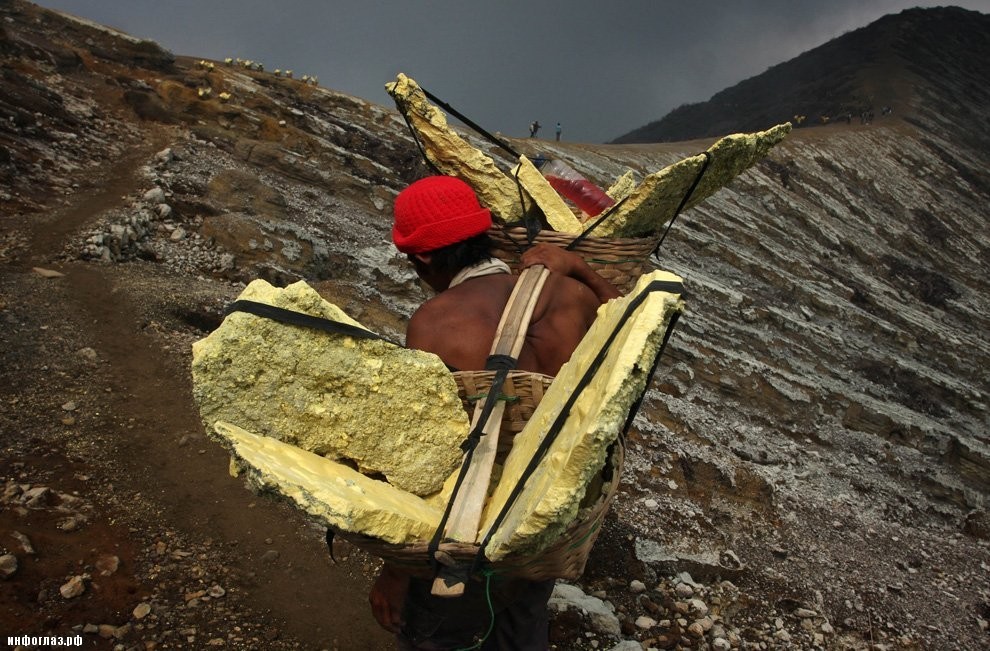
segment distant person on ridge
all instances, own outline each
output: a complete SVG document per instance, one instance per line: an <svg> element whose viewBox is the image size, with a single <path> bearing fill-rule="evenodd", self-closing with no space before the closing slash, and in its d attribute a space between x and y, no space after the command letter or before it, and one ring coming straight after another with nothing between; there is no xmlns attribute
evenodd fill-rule
<svg viewBox="0 0 990 651"><path fill-rule="evenodd" d="M560 141L562 127L560 122L557 122L556 125L555 131L556 141Z"/></svg>
<svg viewBox="0 0 990 651"><path fill-rule="evenodd" d="M397 196L394 206L393 242L409 258L419 277L439 293L413 313L407 328L406 346L437 354L448 367L466 371L484 369L504 309L517 280L505 263L491 256L492 243L486 232L492 225L490 210L481 207L471 187L455 177L437 176L417 180ZM492 577L490 596L483 582L471 578L462 597L444 598L431 595L432 579L418 578L386 562L369 595L372 612L381 626L397 635L398 650L438 650L458 649L545 651L549 643L549 616L547 604L555 582ZM597 307L620 293L577 255L554 245L540 244L523 253L522 265L544 264L551 272L539 297L518 360L518 369L554 376L569 357L596 317ZM488 597L495 612L492 632L484 638L492 622Z"/></svg>
<svg viewBox="0 0 990 651"><path fill-rule="evenodd" d="M537 120L531 123L529 128L530 132L530 138L536 137L536 134L541 127L540 123Z"/></svg>

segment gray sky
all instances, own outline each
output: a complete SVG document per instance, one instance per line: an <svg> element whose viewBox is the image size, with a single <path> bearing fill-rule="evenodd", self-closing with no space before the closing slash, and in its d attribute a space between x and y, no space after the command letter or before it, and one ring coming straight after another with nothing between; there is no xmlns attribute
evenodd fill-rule
<svg viewBox="0 0 990 651"><path fill-rule="evenodd" d="M910 7L948 4L913 0L576 0L565 2L530 0L323 0L40 0L42 6L63 10L155 41L176 54L217 59L237 57L263 62L269 71L278 68L318 76L321 85L391 107L395 106L382 87L402 71L486 129L521 138L534 118L544 126L539 135L552 138L555 122L561 122L564 141L604 142L661 117L680 104L707 100L715 93L882 16ZM959 0L952 4L990 13L990 0Z"/></svg>

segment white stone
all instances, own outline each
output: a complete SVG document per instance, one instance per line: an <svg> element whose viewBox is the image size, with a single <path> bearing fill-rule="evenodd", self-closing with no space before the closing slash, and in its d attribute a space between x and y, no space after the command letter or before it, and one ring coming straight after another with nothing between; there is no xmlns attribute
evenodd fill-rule
<svg viewBox="0 0 990 651"><path fill-rule="evenodd" d="M17 571L19 566L17 558L12 554L5 554L0 557L0 579L6 579L14 575Z"/></svg>
<svg viewBox="0 0 990 651"><path fill-rule="evenodd" d="M164 191L158 186L147 191L143 196L144 203L153 204L158 204L163 202L165 198Z"/></svg>
<svg viewBox="0 0 990 651"><path fill-rule="evenodd" d="M635 621L635 625L639 628L644 630L648 630L656 626L657 622L656 620L650 617L646 616L639 616Z"/></svg>
<svg viewBox="0 0 990 651"><path fill-rule="evenodd" d="M85 592L85 575L78 575L72 577L69 581L62 585L59 590L61 595L66 599L71 599L77 597Z"/></svg>
<svg viewBox="0 0 990 651"><path fill-rule="evenodd" d="M614 646L609 649L609 651L643 651L643 647L640 643L633 640L624 640L619 642Z"/></svg>
<svg viewBox="0 0 990 651"><path fill-rule="evenodd" d="M691 613L699 617L704 617L708 612L708 606L704 601L695 598L689 600L688 605Z"/></svg>
<svg viewBox="0 0 990 651"><path fill-rule="evenodd" d="M557 583L551 596L549 602L550 607L558 611L574 608L584 612L588 617L593 629L600 634L616 636L621 635L621 625L614 612L614 607L609 603L586 594L578 587L567 583Z"/></svg>

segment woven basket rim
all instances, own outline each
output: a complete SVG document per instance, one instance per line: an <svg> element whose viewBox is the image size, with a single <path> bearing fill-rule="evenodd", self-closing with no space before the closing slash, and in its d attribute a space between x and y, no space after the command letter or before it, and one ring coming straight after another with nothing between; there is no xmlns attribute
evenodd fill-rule
<svg viewBox="0 0 990 651"><path fill-rule="evenodd" d="M656 244L662 236L656 235L648 237L606 237L590 235L584 237L580 234L567 233L546 229L541 229L536 233L536 238L565 240L569 242L581 237L583 242L593 243L605 246L611 245L618 247L632 245L642 245L646 243ZM496 225L487 230L489 236L500 235L516 243L521 244L526 242L528 231L524 226Z"/></svg>
<svg viewBox="0 0 990 651"><path fill-rule="evenodd" d="M610 482L602 486L602 493L593 504L582 509L580 518L572 522L553 543L539 552L520 554L509 554L500 560L486 563L488 567L497 574L541 580L545 578L576 578L583 570L584 564L601 528L601 524L612 502L620 484L625 454L625 441L619 437L610 456L606 458L605 466L612 464L613 475ZM430 542L423 541L401 544L389 543L364 534L341 531L336 534L366 552L426 576L433 566L428 555ZM470 563L474 561L481 546L475 543L444 541L437 548L458 563Z"/></svg>

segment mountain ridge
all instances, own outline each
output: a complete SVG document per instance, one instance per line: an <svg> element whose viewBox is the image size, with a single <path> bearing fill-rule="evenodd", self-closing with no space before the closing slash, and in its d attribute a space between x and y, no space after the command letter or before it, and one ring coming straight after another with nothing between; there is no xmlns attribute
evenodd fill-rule
<svg viewBox="0 0 990 651"><path fill-rule="evenodd" d="M951 109L953 98L962 100L954 104L967 108L987 99L986 89L977 82L987 77L990 48L986 35L990 27L990 15L955 7L917 8L882 17L866 26L847 33L713 95L708 101L682 105L662 118L615 138L612 143L660 142L719 136L727 133L762 129L804 115L799 127L853 120L860 122L865 114L879 115L886 110L911 112L919 101L934 101L942 109ZM953 66L956 80L963 74L966 94L940 85L940 67ZM918 89L937 88L942 94L918 97Z"/></svg>

